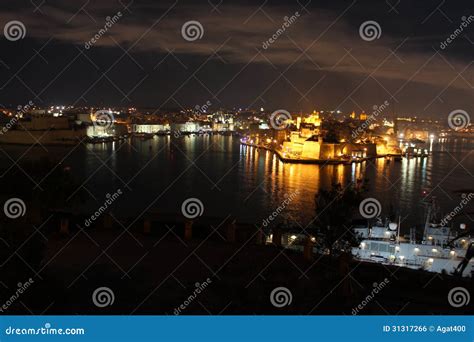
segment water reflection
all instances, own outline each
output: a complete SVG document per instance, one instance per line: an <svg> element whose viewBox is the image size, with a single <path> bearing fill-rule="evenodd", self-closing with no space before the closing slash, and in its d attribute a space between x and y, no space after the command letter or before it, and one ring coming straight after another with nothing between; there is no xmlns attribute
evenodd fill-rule
<svg viewBox="0 0 474 342"><path fill-rule="evenodd" d="M120 142L73 147L59 146L48 146L48 153L40 147L8 146L1 147L12 157L27 160L48 158L55 162L62 161L63 165L70 166L79 183L83 183L96 198L103 198L105 194L129 183L130 189L117 204L117 210L123 215L137 215L147 207L165 212L178 212L182 201L189 197L198 197L204 202L206 215L225 217L230 214L249 222L256 222L269 215L284 201L286 195L298 191L299 195L292 200L279 217L304 226L311 221L314 215L314 196L322 188L329 188L333 182L344 183L368 178L369 195L378 199L387 211L390 205L394 206L403 217L407 216L405 226L423 221L423 214L420 202L423 191L434 191L444 212L449 212L460 202L454 191L472 184L472 173L474 169L473 140L457 139L451 141L444 139L435 140L432 145L433 155L428 158L403 159L400 163L382 158L352 165L311 165L282 163L273 152L240 145L237 138L221 136L207 136L173 137L165 136L149 140L132 139ZM93 210L97 204L94 199L84 203L84 210ZM8 167L12 162L5 156L0 156L2 164ZM463 160L462 167L457 164Z"/></svg>

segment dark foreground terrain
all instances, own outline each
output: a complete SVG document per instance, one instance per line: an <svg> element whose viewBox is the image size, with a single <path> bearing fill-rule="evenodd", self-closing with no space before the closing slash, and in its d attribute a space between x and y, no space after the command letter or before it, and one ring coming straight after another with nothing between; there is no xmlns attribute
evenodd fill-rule
<svg viewBox="0 0 474 342"><path fill-rule="evenodd" d="M151 225L149 231L144 231L142 222L132 224L128 230L129 222L109 221L93 228L80 228L79 222L70 221L70 232L61 234L57 228L61 222L53 217L42 228L26 223L16 231L2 238L0 291L2 303L9 303L1 314L198 314L202 315L233 314L311 314L315 315L332 314L350 315L391 314L474 314L472 303L456 308L448 303L448 292L455 287L463 287L472 293L473 282L469 279L462 279L447 275L362 263L343 257L315 256L312 261L305 259L301 253L284 250L277 246L257 244L254 234L237 238L231 243L220 225L208 227L205 235L202 227L195 226L192 239L184 239L184 227L177 225ZM93 292L100 287L108 287L113 294L113 301L102 298L108 305L100 308L93 303ZM280 299L284 304L281 308L273 305L270 297L273 289L284 286L292 294ZM11 298L30 277L33 283L16 298Z"/></svg>

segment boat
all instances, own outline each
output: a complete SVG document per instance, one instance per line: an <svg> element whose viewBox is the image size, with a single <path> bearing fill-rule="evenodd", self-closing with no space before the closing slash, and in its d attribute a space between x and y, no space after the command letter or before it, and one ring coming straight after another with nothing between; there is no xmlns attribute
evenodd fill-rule
<svg viewBox="0 0 474 342"><path fill-rule="evenodd" d="M409 139L409 143L412 144L416 145L417 144L425 144L426 142L427 141L417 138L411 138L413 139Z"/></svg>
<svg viewBox="0 0 474 342"><path fill-rule="evenodd" d="M467 234L460 234L445 225L433 222L433 214L434 202L429 205L422 240L417 242L416 229L412 228L408 239L400 236L400 223L379 220L373 227L354 228L355 232L361 241L359 247L352 247L352 255L359 261L376 263L424 270L437 273L443 273L468 277L474 277L474 260L470 259L474 251L474 239Z"/></svg>

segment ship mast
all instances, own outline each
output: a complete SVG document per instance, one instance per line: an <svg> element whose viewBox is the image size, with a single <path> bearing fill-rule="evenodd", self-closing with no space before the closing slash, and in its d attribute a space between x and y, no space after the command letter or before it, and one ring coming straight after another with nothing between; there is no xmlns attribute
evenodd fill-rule
<svg viewBox="0 0 474 342"><path fill-rule="evenodd" d="M425 223L424 231L423 236L423 240L424 240L427 234L427 231L429 227L430 223L432 208L432 204L428 205L427 215Z"/></svg>

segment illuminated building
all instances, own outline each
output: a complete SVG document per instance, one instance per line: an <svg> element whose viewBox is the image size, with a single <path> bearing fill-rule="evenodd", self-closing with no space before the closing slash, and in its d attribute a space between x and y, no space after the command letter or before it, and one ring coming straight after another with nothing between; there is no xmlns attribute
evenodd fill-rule
<svg viewBox="0 0 474 342"><path fill-rule="evenodd" d="M135 133L145 133L149 134L160 133L170 131L171 128L169 124L133 124L132 127L132 132Z"/></svg>
<svg viewBox="0 0 474 342"><path fill-rule="evenodd" d="M194 133L199 132L202 128L199 122L186 122L184 123L172 123L170 127L171 131L175 132L190 133Z"/></svg>
<svg viewBox="0 0 474 342"><path fill-rule="evenodd" d="M313 112L309 117L304 120L305 123L312 124L316 127L320 127L321 125L320 113L316 111L313 111Z"/></svg>
<svg viewBox="0 0 474 342"><path fill-rule="evenodd" d="M290 132L290 141L284 141L282 148L282 152L286 154L287 157L292 158L312 159L323 160L339 160L344 159L348 160L361 158L374 157L377 155L377 147L375 143L358 144L345 142L333 143L324 142L322 136L314 135L307 137L297 131Z"/></svg>
<svg viewBox="0 0 474 342"><path fill-rule="evenodd" d="M235 130L234 123L234 118L229 114L225 114L222 112L217 112L211 116L212 122L212 130L215 131L220 132L233 131Z"/></svg>

